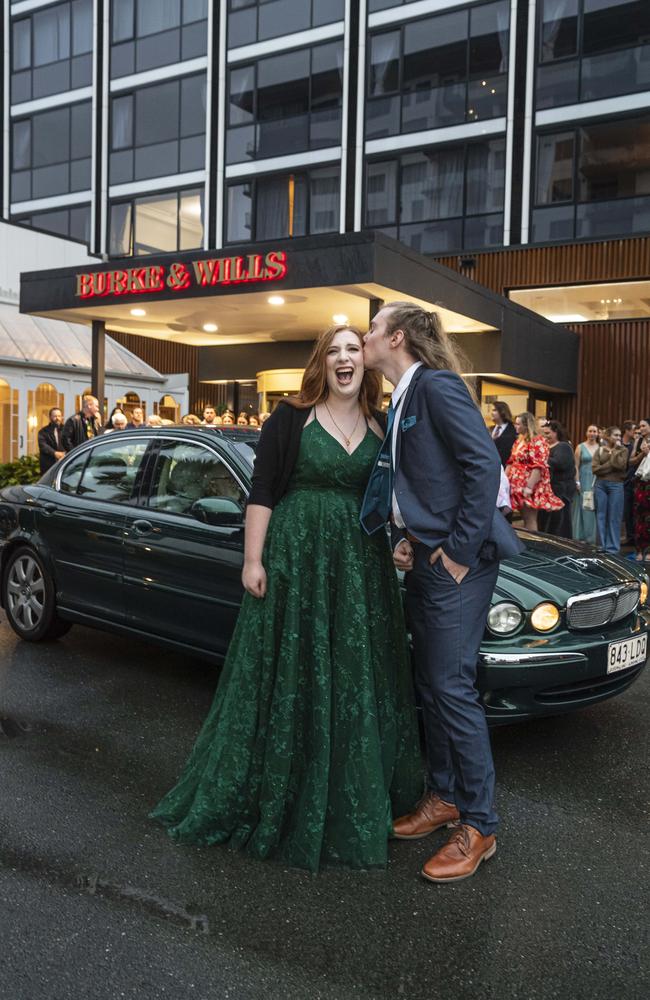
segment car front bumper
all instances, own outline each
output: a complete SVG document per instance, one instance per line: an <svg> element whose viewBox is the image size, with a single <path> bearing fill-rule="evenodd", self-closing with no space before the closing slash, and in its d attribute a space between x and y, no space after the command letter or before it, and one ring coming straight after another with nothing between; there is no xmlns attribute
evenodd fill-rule
<svg viewBox="0 0 650 1000"><path fill-rule="evenodd" d="M621 693L637 679L646 665L646 661L615 673L607 674L607 654L610 643L635 637L650 631L650 613L646 610L630 621L606 632L576 634L562 629L555 635L532 640L530 635L504 649L504 640L483 642L479 660L478 683L489 725L507 724L535 717L560 714L591 705Z"/></svg>

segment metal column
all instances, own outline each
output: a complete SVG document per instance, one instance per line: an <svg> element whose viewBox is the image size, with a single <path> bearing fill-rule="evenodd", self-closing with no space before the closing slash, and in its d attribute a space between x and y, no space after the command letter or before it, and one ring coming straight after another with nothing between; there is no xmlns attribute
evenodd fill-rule
<svg viewBox="0 0 650 1000"><path fill-rule="evenodd" d="M106 418L104 411L105 385L105 339L106 335L105 322L100 320L94 320L92 324L92 346L91 369L91 390L93 395L97 397L99 402L100 416L103 423Z"/></svg>

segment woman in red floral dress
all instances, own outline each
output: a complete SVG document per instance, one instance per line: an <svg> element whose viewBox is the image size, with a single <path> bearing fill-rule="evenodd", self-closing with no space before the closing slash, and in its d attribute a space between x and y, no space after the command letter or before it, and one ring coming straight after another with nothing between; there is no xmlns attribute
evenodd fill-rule
<svg viewBox="0 0 650 1000"><path fill-rule="evenodd" d="M538 510L549 511L560 510L564 505L563 501L554 494L551 488L549 466L548 462L549 450L547 442L538 432L536 419L533 414L526 412L516 417L515 426L518 435L505 470L510 483L512 510L521 512L525 530L537 531Z"/></svg>

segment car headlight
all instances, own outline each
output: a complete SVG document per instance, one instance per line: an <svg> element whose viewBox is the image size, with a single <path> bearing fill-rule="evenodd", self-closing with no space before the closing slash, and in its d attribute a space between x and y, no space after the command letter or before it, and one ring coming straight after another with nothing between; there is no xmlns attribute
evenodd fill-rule
<svg viewBox="0 0 650 1000"><path fill-rule="evenodd" d="M531 615L531 623L534 629L541 632L547 632L555 628L560 619L560 612L556 605L549 602L545 602L538 605L533 611Z"/></svg>
<svg viewBox="0 0 650 1000"><path fill-rule="evenodd" d="M487 620L487 624L491 631L497 634L504 635L514 632L520 625L523 619L523 614L519 607L513 603L507 602L502 602L495 605L490 609Z"/></svg>
<svg viewBox="0 0 650 1000"><path fill-rule="evenodd" d="M639 606L645 607L648 599L648 594L649 588L648 584L648 580L649 579L645 578L640 581L640 591Z"/></svg>

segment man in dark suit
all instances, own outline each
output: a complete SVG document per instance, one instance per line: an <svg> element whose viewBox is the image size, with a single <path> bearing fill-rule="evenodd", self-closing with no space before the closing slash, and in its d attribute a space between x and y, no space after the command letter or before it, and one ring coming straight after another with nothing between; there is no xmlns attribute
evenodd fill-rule
<svg viewBox="0 0 650 1000"><path fill-rule="evenodd" d="M412 303L391 303L377 313L364 340L365 366L381 371L395 387L389 411L387 436L367 488L360 520L369 533L382 528L391 514L395 564L406 572L407 606L415 653L416 682L422 705L427 754L427 791L412 813L394 821L394 836L406 839L421 838L444 826L454 827L450 840L425 863L421 875L434 882L449 882L468 877L496 851L497 816L494 805L494 770L485 714L476 687L478 653L498 572L499 558L518 553L523 547L496 506L500 477L500 461L479 410L460 374L461 360L435 315Z"/></svg>
<svg viewBox="0 0 650 1000"><path fill-rule="evenodd" d="M83 397L81 410L76 413L65 422L63 433L63 444L66 452L70 451L81 443L98 435L103 431L99 414L99 403L96 397L88 395Z"/></svg>
<svg viewBox="0 0 650 1000"><path fill-rule="evenodd" d="M493 405L491 414L494 425L491 435L496 447L503 467L505 467L517 436L510 407L504 401L496 401Z"/></svg>
<svg viewBox="0 0 650 1000"><path fill-rule="evenodd" d="M63 418L60 408L54 407L49 410L49 423L39 430L38 439L40 470L43 474L65 455L62 432Z"/></svg>

